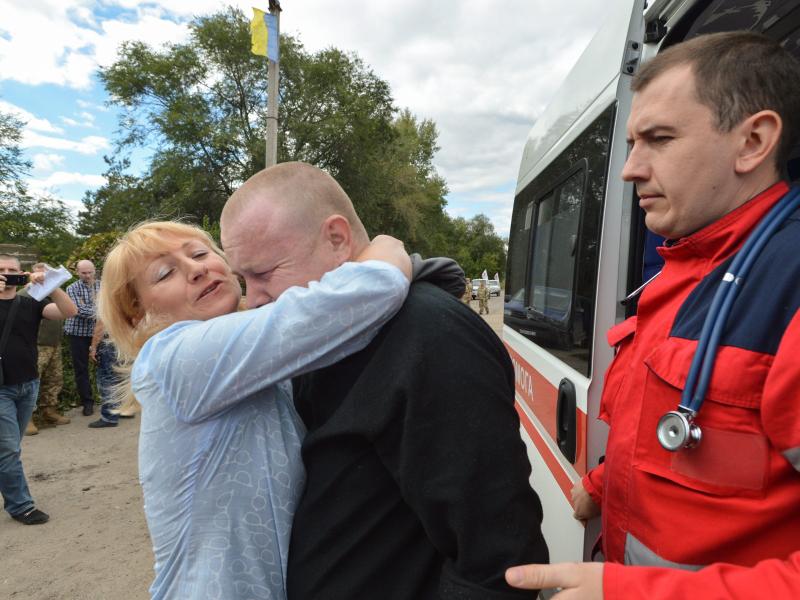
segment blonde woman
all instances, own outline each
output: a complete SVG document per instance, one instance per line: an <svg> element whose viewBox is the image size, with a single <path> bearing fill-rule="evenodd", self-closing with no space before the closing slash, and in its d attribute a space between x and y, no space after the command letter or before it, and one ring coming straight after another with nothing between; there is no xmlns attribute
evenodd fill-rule
<svg viewBox="0 0 800 600"><path fill-rule="evenodd" d="M292 405L290 377L328 365L363 348L403 303L409 286L410 262L399 241L380 235L356 262L348 263L305 288L291 288L275 302L250 311L237 312L242 289L220 251L204 231L175 222L151 222L140 225L124 236L107 256L98 309L123 363L129 365L131 390L143 408L138 458L146 515L155 554L155 578L150 590L153 599L286 598L284 581L291 522L305 480L299 449L305 430Z"/></svg>

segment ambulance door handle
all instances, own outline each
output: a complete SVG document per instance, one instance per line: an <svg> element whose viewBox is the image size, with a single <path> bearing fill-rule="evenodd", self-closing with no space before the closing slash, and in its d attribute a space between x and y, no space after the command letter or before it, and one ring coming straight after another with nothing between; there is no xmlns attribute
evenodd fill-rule
<svg viewBox="0 0 800 600"><path fill-rule="evenodd" d="M561 380L558 391L557 406L556 440L560 450L570 463L575 463L577 427L576 424L576 393L574 384L569 379L565 378Z"/></svg>

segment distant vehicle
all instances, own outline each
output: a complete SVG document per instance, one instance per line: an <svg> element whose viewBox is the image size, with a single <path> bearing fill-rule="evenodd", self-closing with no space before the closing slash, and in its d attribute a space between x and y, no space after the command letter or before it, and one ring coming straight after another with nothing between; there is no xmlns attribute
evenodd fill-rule
<svg viewBox="0 0 800 600"><path fill-rule="evenodd" d="M477 299L477 292L481 281L485 281L489 290L490 296L499 296L501 293L501 289L499 281L494 279L486 280L478 278L480 279L472 279L472 299Z"/></svg>

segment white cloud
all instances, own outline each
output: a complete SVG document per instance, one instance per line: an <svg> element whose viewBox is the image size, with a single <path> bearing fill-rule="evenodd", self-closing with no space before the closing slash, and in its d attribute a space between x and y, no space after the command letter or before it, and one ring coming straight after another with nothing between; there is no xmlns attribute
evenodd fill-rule
<svg viewBox="0 0 800 600"><path fill-rule="evenodd" d="M477 0L408 0L403 3L369 0L352 0L344 4L325 0L285 1L281 21L282 32L297 34L310 52L332 46L357 53L379 76L389 82L397 105L438 123L440 150L434 161L451 189L449 210L473 214L477 207L491 207L490 217L502 233L507 229L513 192L509 192L505 205L498 189L513 188L527 132L603 19L606 3L589 0L572 0L568 3L551 0L511 0L495 5ZM142 40L154 47L188 39L188 21L195 16L221 11L229 2L251 16L252 0L233 0L222 4L217 0L102 0L0 0L5 35L0 36L0 79L35 85L48 83L91 91L97 66L113 63L123 40ZM32 135L26 138L29 145L88 153L108 147L104 137L85 138L79 142ZM117 8L125 11L113 19L100 18L94 9L101 4L107 14ZM61 133L46 121L28 128L43 133ZM79 99L80 107L95 111L106 108Z"/></svg>
<svg viewBox="0 0 800 600"><path fill-rule="evenodd" d="M105 177L97 175L62 171L57 171L42 179L29 179L28 183L32 190L39 191L50 191L60 187L72 185L78 185L90 187L98 187L104 184L106 181Z"/></svg>
<svg viewBox="0 0 800 600"><path fill-rule="evenodd" d="M93 114L86 112L81 112L79 116L83 118L83 122L68 117L62 116L61 115L60 120L65 124L72 127L78 127L95 128L95 118Z"/></svg>
<svg viewBox="0 0 800 600"><path fill-rule="evenodd" d="M95 155L100 151L110 147L108 140L100 136L87 136L78 141L41 135L30 131L25 131L21 146L32 148L37 147L71 151L88 155Z"/></svg>
<svg viewBox="0 0 800 600"><path fill-rule="evenodd" d="M185 25L162 18L163 10L139 10L136 3L128 3L137 9L137 17L133 19L124 16L118 19L109 19L98 22L92 10L97 4L91 0L42 0L23 2L16 0L0 0L0 4L6 36L0 38L0 71L2 78L32 85L48 83L79 89L88 89L93 83L92 78L99 65L110 64L115 59L118 47L125 40L143 40L155 46L185 39L188 30ZM106 5L122 4L111 0Z"/></svg>
<svg viewBox="0 0 800 600"><path fill-rule="evenodd" d="M63 164L65 157L62 155L51 153L42 153L33 155L33 168L40 171L51 171L59 165Z"/></svg>
<svg viewBox="0 0 800 600"><path fill-rule="evenodd" d="M101 104L91 102L80 99L76 101L80 108L95 111L107 112L109 109L108 107Z"/></svg>
<svg viewBox="0 0 800 600"><path fill-rule="evenodd" d="M55 126L48 120L36 117L34 114L22 108L8 102L0 100L0 111L12 114L22 121L26 123L26 130L37 131L47 133L63 133L63 129Z"/></svg>

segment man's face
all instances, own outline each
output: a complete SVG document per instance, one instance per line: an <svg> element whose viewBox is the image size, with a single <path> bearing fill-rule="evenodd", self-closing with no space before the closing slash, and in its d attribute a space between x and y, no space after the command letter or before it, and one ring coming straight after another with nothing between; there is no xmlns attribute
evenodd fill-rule
<svg viewBox="0 0 800 600"><path fill-rule="evenodd" d="M667 71L634 95L628 126L629 155L622 172L623 179L634 183L640 198L639 204L646 214L645 223L651 231L671 239L684 237L717 220L735 207L737 184L735 165L739 142L734 130L725 133L718 131L712 111L696 99L694 76L689 66L679 66Z"/></svg>
<svg viewBox="0 0 800 600"><path fill-rule="evenodd" d="M21 270L19 262L13 259L0 259L0 274L4 275L7 274L17 274L21 272ZM3 292L3 296L9 296L16 292L16 286L6 286Z"/></svg>
<svg viewBox="0 0 800 600"><path fill-rule="evenodd" d="M241 209L238 213L223 221L221 235L223 248L233 270L244 278L246 286L246 298L248 309L275 301L287 288L294 286L305 287L311 281L317 281L327 272L339 266L339 260L322 241L320 229L316 227L305 228L289 219L282 209L269 205L254 203Z"/></svg>
<svg viewBox="0 0 800 600"><path fill-rule="evenodd" d="M95 268L93 264L81 262L77 267L77 272L79 277L83 282L87 284L91 284L94 282L95 274Z"/></svg>

